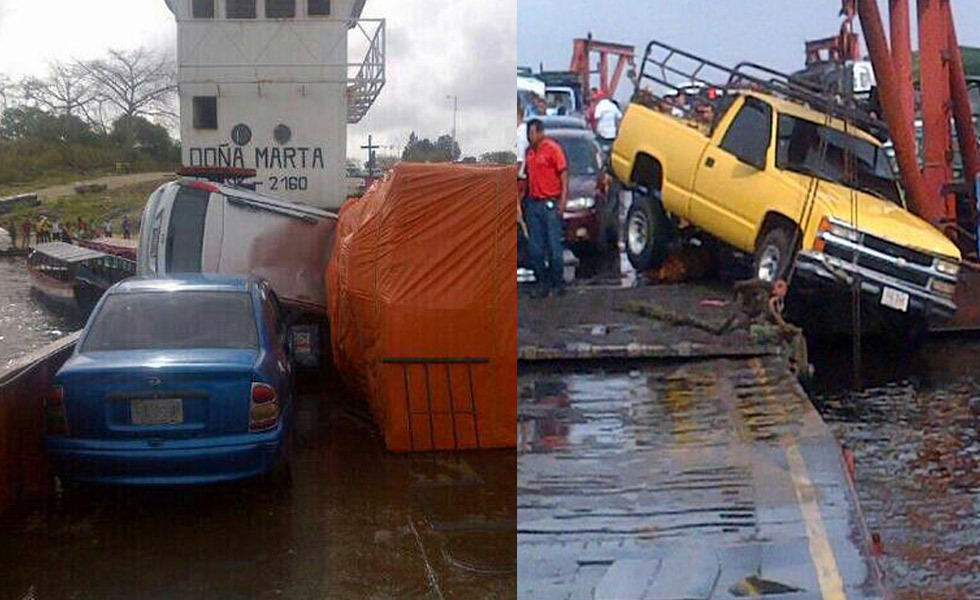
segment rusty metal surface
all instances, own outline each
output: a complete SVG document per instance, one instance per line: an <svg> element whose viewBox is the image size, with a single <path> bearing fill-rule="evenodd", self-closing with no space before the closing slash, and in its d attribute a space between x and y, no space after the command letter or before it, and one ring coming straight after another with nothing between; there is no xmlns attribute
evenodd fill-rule
<svg viewBox="0 0 980 600"><path fill-rule="evenodd" d="M957 305L957 313L948 321L932 323L929 330L938 332L969 331L980 331L980 266L973 263L963 263L958 278L956 293L954 299Z"/></svg>
<svg viewBox="0 0 980 600"><path fill-rule="evenodd" d="M53 491L50 469L42 448L43 418L41 402L57 369L65 362L73 350L79 334L73 333L5 366L0 366L0 517L17 504L49 497Z"/></svg>
<svg viewBox="0 0 980 600"><path fill-rule="evenodd" d="M219 486L151 491L83 487L57 502L26 507L4 520L0 532L0 599L47 598L403 598L514 598L516 582L515 545L515 455L512 450L396 455L385 452L380 435L365 414L351 407L337 390L304 394L297 404L297 444L292 491L277 491L258 482Z"/></svg>
<svg viewBox="0 0 980 600"><path fill-rule="evenodd" d="M736 328L721 335L717 333L738 312L730 287L687 284L683 285L654 285L629 288L571 285L566 295L560 298L534 299L522 296L518 297L518 358L524 361L576 358L654 358L758 355L775 353L780 350L771 343L754 339L747 328ZM624 311L631 303L648 303L663 311L664 318L651 318ZM683 319L684 323L675 322L671 319Z"/></svg>
<svg viewBox="0 0 980 600"><path fill-rule="evenodd" d="M750 575L799 590L786 598L878 598L876 563L865 554L864 536L835 439L778 356L737 360L715 360L601 369L556 371L523 367L518 382L518 598L732 598Z"/></svg>

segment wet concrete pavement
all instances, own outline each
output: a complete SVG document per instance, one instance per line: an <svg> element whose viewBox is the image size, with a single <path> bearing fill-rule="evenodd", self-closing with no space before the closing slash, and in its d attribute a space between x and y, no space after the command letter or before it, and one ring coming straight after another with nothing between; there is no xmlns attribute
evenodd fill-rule
<svg viewBox="0 0 980 600"><path fill-rule="evenodd" d="M842 590L850 598L877 597L873 563L865 554L864 537L840 459L839 446L778 356L737 360L717 360L610 367L539 369L523 364L519 375L518 522L518 595L522 598L664 598L737 598L748 589L794 589L793 598L816 598Z"/></svg>
<svg viewBox="0 0 980 600"><path fill-rule="evenodd" d="M386 453L380 436L365 413L333 392L305 394L297 405L297 450L294 460L294 484L291 490L275 490L257 481L204 488L155 491L85 487L49 504L26 509L6 519L0 541L0 598L133 598L137 589L139 598L512 598L515 594L515 455L513 451L484 451L454 454L396 455Z"/></svg>

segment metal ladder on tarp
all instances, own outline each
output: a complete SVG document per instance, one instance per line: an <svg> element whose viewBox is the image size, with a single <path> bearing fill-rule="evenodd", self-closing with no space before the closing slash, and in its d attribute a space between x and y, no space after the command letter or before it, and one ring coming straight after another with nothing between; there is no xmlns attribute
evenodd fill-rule
<svg viewBox="0 0 980 600"><path fill-rule="evenodd" d="M489 359L478 357L447 357L443 358L384 358L382 363L401 367L405 398L404 397L411 451L477 449L481 447L473 369L475 365L489 364ZM453 443L451 449L436 442L437 419L443 420L448 417L451 422ZM433 388L443 382L448 393L448 410L439 410L433 406ZM476 445L461 445L458 416L471 423L472 439ZM413 372L420 371L424 379L424 398L413 398L411 380ZM453 372L465 372L464 397L458 399L454 393ZM421 415L427 423L428 445L422 445L426 442L422 431L416 431L413 421Z"/></svg>

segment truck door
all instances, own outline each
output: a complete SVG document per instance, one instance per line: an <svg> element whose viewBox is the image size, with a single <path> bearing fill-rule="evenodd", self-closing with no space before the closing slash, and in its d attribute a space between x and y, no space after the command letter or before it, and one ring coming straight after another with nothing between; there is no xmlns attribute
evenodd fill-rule
<svg viewBox="0 0 980 600"><path fill-rule="evenodd" d="M771 144L773 111L769 104L753 96L746 96L736 115L724 133L716 133L715 139L721 136L720 142L711 143L703 154L695 178L694 192L691 202L691 221L726 242L746 251L753 251L756 225L761 222L767 202L774 201L766 195L772 190L771 177L766 171L769 161L769 148Z"/></svg>

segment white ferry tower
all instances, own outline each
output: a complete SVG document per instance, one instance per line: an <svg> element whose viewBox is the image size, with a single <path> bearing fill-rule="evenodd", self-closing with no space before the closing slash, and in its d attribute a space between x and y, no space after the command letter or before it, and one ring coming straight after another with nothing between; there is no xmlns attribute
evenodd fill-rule
<svg viewBox="0 0 980 600"><path fill-rule="evenodd" d="M385 83L385 20L360 18L366 0L165 0L177 21L178 84L183 165L256 168L256 191L325 208L338 208L346 196L346 126L363 118ZM351 31L366 49L363 61L352 65L348 59L348 38Z"/></svg>

